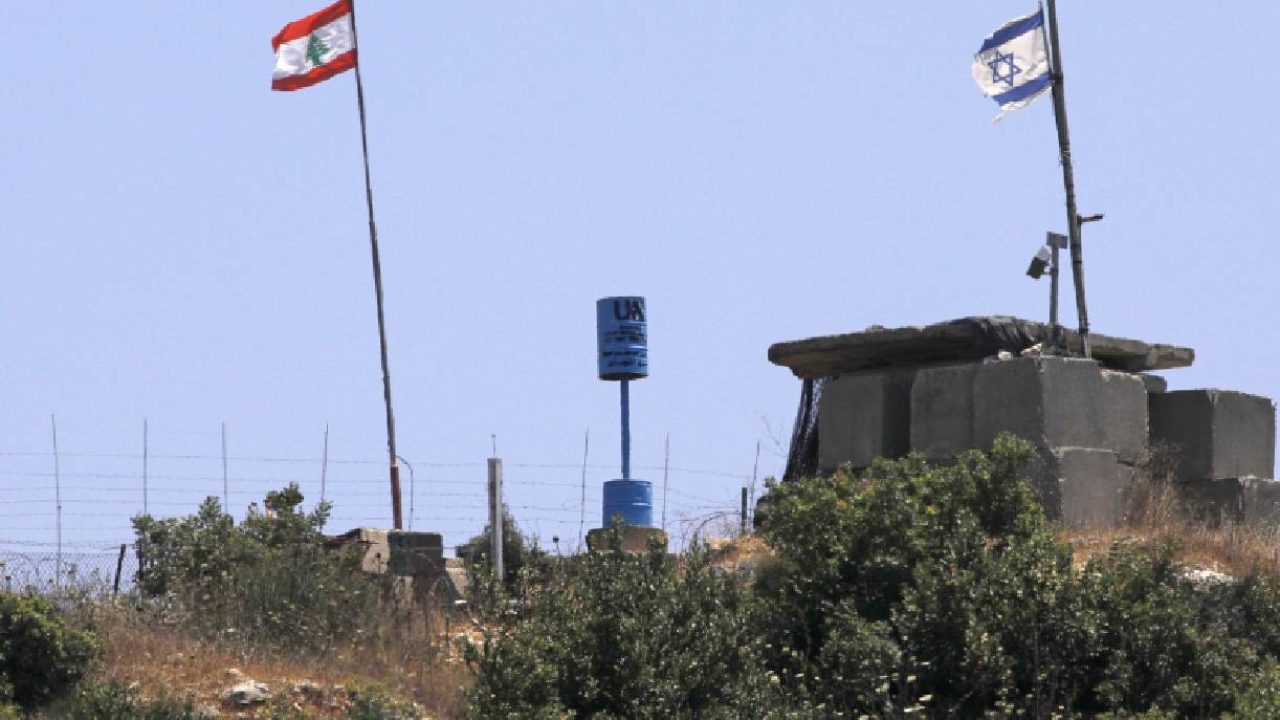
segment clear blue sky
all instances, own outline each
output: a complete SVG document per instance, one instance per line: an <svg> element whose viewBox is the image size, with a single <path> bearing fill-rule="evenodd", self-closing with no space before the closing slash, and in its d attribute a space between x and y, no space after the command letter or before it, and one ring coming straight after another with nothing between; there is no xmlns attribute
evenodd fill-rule
<svg viewBox="0 0 1280 720"><path fill-rule="evenodd" d="M594 379L594 300L610 294L644 294L650 304L652 377L634 387L635 464L660 485L664 433L671 433L671 466L725 474L672 472L671 519L732 509L762 440L761 476L780 472L800 383L764 357L769 343L801 337L994 313L1044 317L1048 287L1022 275L1045 230L1063 228L1062 188L1049 98L994 125L995 105L979 95L968 74L973 51L997 25L1034 7L1026 0L977 3L683 2L394 3L364 0L359 18L400 448L417 472L414 528L441 530L452 545L482 528L484 461L496 433L517 518L526 529L576 544L583 433L591 428L587 528L598 525L599 483L617 474L617 387ZM58 415L66 542L95 546L129 539L127 517L141 509L142 420L150 420L150 509L159 514L188 512L204 494L221 494L220 423L227 422L233 508L292 478L317 498L324 425L332 425L328 477L336 527L387 523L384 426L353 74L295 93L270 92L271 36L285 23L321 8L321 0L103 3L56 1L7 6L0 93L0 284L4 297L0 419L0 540L54 541L50 414ZM1087 230L1085 254L1090 315L1097 332L1194 346L1196 366L1165 374L1174 388L1214 386L1280 396L1275 207L1280 179L1274 0L1223 3L1063 2L1060 11L1081 212L1107 215Z"/></svg>

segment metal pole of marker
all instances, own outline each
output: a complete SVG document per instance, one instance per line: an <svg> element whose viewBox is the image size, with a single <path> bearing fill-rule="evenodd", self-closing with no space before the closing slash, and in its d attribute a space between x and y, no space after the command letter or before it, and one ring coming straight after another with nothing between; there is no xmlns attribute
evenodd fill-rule
<svg viewBox="0 0 1280 720"><path fill-rule="evenodd" d="M635 527L652 527L652 492L650 483L631 477L630 381L642 379L648 375L647 350L647 324L644 298L635 296L606 297L597 301L598 375L601 380L620 382L621 478L605 482L603 489L602 528L610 528L616 515L628 525Z"/></svg>
<svg viewBox="0 0 1280 720"><path fill-rule="evenodd" d="M629 386L629 378L623 377L620 382L621 426L621 449L622 461L621 465L622 479L631 480L631 456L630 415Z"/></svg>

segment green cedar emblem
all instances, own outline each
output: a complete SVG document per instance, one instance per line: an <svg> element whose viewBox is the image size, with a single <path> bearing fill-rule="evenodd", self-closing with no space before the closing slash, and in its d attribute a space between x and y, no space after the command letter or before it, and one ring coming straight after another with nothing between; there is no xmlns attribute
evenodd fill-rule
<svg viewBox="0 0 1280 720"><path fill-rule="evenodd" d="M313 65L318 66L323 64L322 56L330 51L330 48L322 42L316 34L310 35L306 51L306 57Z"/></svg>

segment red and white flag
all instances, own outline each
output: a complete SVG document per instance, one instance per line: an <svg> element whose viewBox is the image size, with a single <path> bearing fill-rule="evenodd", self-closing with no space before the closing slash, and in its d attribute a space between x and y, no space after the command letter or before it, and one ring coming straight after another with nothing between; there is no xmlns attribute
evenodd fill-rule
<svg viewBox="0 0 1280 720"><path fill-rule="evenodd" d="M350 0L340 0L332 5L307 17L285 25L272 40L276 58L272 81L272 90L291 91L311 86L356 66L357 53Z"/></svg>

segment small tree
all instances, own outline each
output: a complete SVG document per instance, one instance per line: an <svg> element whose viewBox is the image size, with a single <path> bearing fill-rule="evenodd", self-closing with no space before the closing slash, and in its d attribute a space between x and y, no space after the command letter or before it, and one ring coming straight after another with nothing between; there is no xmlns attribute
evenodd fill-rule
<svg viewBox="0 0 1280 720"><path fill-rule="evenodd" d="M89 670L97 654L97 643L92 633L72 629L48 600L39 596L24 596L0 592L0 717L7 702L11 702L24 709L36 708L67 693Z"/></svg>
<svg viewBox="0 0 1280 720"><path fill-rule="evenodd" d="M377 599L377 583L360 571L355 548L346 552L327 549L322 529L331 507L323 502L307 513L300 510L304 497L295 483L283 489L267 493L264 512L252 510L238 526L230 515L223 512L217 498L209 497L194 516L158 520L146 515L133 518L141 564L139 588L145 595L171 597L194 625L217 637L235 636L293 649L317 649L354 630L370 616Z"/></svg>
<svg viewBox="0 0 1280 720"><path fill-rule="evenodd" d="M468 660L479 675L470 693L469 717L559 718L564 716L610 718L676 718L799 717L799 704L785 703L762 666L759 637L751 623L750 598L736 578L711 568L707 553L695 550L686 556L682 568L657 545L641 555L621 552L615 529L614 550L585 555L528 596L523 613L496 615L482 645L470 651Z"/></svg>
<svg viewBox="0 0 1280 720"><path fill-rule="evenodd" d="M541 572L546 570L547 556L538 546L537 539L524 535L506 505L502 508L504 584L508 590L516 590L525 574L532 572ZM470 548L469 557L472 571L487 574L492 573L492 525L487 523L481 533L471 538L466 545Z"/></svg>

